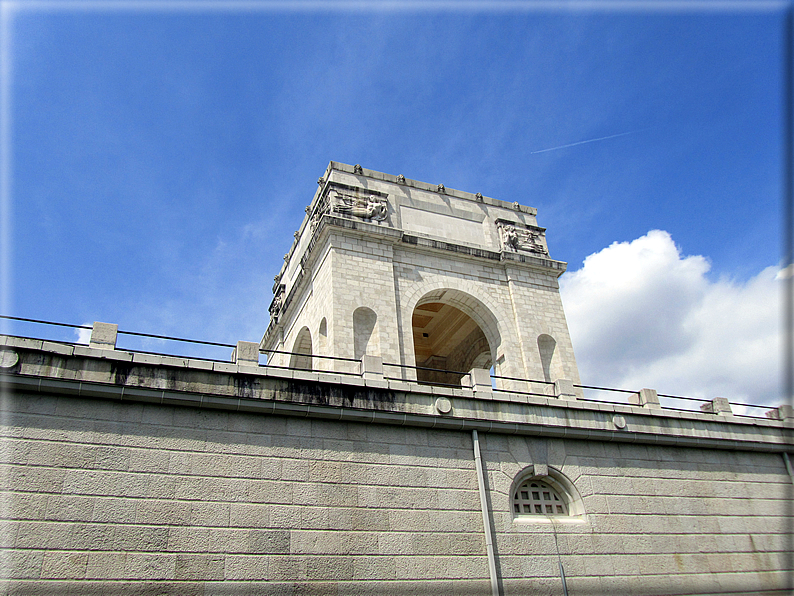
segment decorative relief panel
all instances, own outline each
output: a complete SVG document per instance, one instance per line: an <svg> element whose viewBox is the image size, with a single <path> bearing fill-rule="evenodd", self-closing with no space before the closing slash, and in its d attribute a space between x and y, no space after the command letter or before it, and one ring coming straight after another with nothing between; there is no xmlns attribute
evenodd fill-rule
<svg viewBox="0 0 794 596"><path fill-rule="evenodd" d="M382 221L386 219L388 211L388 203L386 198L373 195L362 197L341 192L335 189L331 192L330 199L331 211L337 213L354 216L366 220Z"/></svg>
<svg viewBox="0 0 794 596"><path fill-rule="evenodd" d="M283 306L285 295L285 284L279 284L272 302L270 306L269 310L271 317L277 319Z"/></svg>
<svg viewBox="0 0 794 596"><path fill-rule="evenodd" d="M369 222L385 222L388 216L389 206L386 193L343 184L331 181L314 209L307 208L307 213L311 215L309 223L309 227L313 236L324 214L330 214L356 218Z"/></svg>
<svg viewBox="0 0 794 596"><path fill-rule="evenodd" d="M515 252L524 251L544 255L549 255L545 245L545 231L544 229L499 219L496 223L499 232L500 242L502 250Z"/></svg>

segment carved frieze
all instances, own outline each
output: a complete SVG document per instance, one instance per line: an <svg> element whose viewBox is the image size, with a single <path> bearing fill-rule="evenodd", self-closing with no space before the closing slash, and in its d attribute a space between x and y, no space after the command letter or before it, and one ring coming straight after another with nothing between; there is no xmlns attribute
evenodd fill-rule
<svg viewBox="0 0 794 596"><path fill-rule="evenodd" d="M373 195L362 197L351 194L341 192L335 189L330 196L330 206L331 212L357 217L365 220L378 221L384 221L388 213L388 202L386 198Z"/></svg>
<svg viewBox="0 0 794 596"><path fill-rule="evenodd" d="M497 228L499 232L500 241L502 250L515 252L524 251L537 254L548 255L544 240L545 238L545 231L541 228L537 228L501 219L496 221Z"/></svg>
<svg viewBox="0 0 794 596"><path fill-rule="evenodd" d="M283 305L285 289L285 284L279 284L272 302L270 306L269 310L271 317L277 319Z"/></svg>

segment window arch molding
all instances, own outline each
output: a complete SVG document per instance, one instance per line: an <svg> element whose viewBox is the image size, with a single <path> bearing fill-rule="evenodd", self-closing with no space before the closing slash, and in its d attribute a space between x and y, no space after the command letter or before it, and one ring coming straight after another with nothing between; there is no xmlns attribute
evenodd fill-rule
<svg viewBox="0 0 794 596"><path fill-rule="evenodd" d="M542 465L530 465L517 474L511 486L509 496L510 510L514 521L548 521L552 519L556 521L585 521L585 513L582 498L572 481L559 470L550 466ZM545 484L551 489L549 503L556 506L553 496L555 492L564 503L565 512L561 514L556 512L549 514L545 509L545 503L542 495L538 502L544 504L544 511L540 513L534 511L524 512L524 504L535 504L530 491L528 499L523 498L521 488L526 482L531 484L531 480ZM535 490L542 494L542 488L536 486ZM520 511L515 511L518 504Z"/></svg>

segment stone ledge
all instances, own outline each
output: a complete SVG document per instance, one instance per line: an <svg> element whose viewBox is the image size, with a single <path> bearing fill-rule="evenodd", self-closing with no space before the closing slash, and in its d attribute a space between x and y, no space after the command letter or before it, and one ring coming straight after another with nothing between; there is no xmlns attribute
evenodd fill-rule
<svg viewBox="0 0 794 596"><path fill-rule="evenodd" d="M627 428L616 430L609 415L594 417L592 412L582 411L587 417L577 421L569 416L559 418L541 413L525 413L522 420L511 421L483 417L487 412L467 410L465 403L473 405L476 400L452 398L453 412L467 411L468 415L439 416L432 411L432 397L426 396L428 404L391 404L395 407L413 407L414 412L385 409L390 404L377 395L379 389L365 389L378 407L368 408L308 403L298 387L292 389L292 400L282 400L201 393L57 379L10 374L3 374L0 379L7 388L20 394L33 393L126 401L133 401L234 411L264 412L272 414L384 424L492 432L506 434L537 435L575 439L757 451L780 452L790 447L783 428L771 429L761 435L743 436L738 431L721 437L712 433L725 433L725 426L743 428L739 424L714 421L711 436L703 436L703 429L682 427L673 429L669 427L643 428L637 425L639 418L627 414Z"/></svg>
<svg viewBox="0 0 794 596"><path fill-rule="evenodd" d="M620 413L627 418L627 428L619 433L703 437L718 441L756 441L790 444L790 429L794 428L794 420L779 420L716 415L699 412L669 411L621 404L559 400L555 398L496 392L487 399L462 389L419 385L397 381L366 381L360 377L315 371L296 371L263 366L240 367L235 364L147 354L130 363L129 377L134 379L134 385L118 384L108 360L128 359L128 352L74 346L76 355L63 354L62 344L33 349L37 342L22 341L19 363L6 379L24 379L25 390L39 392L37 383L58 394L165 403L195 404L196 399L186 395L205 395L198 407L211 407L210 397L239 406L241 399L267 400L300 403L318 399L329 407L353 406L393 412L397 414L426 415L434 412L432 404L436 396L448 397L453 407L452 418L467 417L509 424L546 424L560 426L562 420L570 428L607 429L615 433L611 420L613 414ZM158 366L179 367L179 383L167 388L168 396L163 392L162 380L156 370ZM59 360L45 370L36 365L35 353L58 353ZM92 370L91 379L74 380L74 371ZM218 375L218 381L209 382L207 375ZM258 380L253 385L245 379L253 376ZM106 385L115 389L96 389Z"/></svg>

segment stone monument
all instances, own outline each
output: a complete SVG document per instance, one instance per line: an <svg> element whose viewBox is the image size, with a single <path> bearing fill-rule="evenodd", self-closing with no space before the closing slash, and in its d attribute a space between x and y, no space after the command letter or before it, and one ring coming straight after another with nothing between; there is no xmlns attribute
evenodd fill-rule
<svg viewBox="0 0 794 596"><path fill-rule="evenodd" d="M566 263L550 258L544 229L537 224L535 208L474 194L330 161L275 282L270 324L259 346L270 354L269 364L314 370L343 371L358 364L314 355L359 360L366 356L363 366L384 367L385 376L419 382L470 386L479 371L493 368L497 388L540 392L547 391L550 383L564 380L578 385L579 376L556 280L566 270Z"/></svg>

